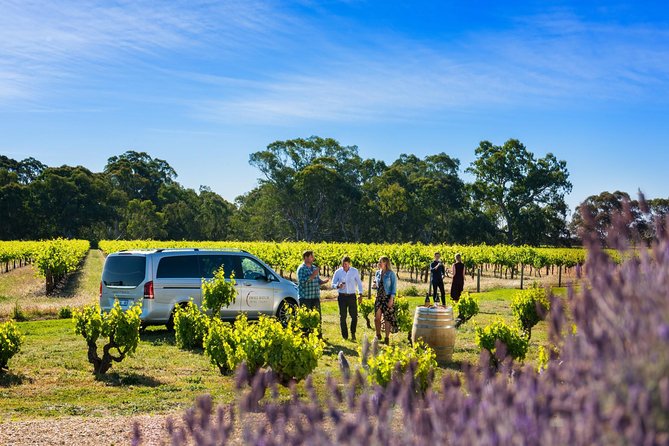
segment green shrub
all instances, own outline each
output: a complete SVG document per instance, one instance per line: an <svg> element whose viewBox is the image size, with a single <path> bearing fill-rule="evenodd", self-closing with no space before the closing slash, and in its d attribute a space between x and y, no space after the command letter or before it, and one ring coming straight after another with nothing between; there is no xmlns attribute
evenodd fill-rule
<svg viewBox="0 0 669 446"><path fill-rule="evenodd" d="M403 290L403 294L407 296L411 296L413 297L421 295L418 289L415 285L412 285L407 287Z"/></svg>
<svg viewBox="0 0 669 446"><path fill-rule="evenodd" d="M399 295L394 298L394 304L396 316L396 320L398 327L399 331L407 334L408 343L412 343L411 336L412 335L413 319L411 312L410 314L409 302L406 298L400 297Z"/></svg>
<svg viewBox="0 0 669 446"><path fill-rule="evenodd" d="M191 350L203 348L203 341L208 328L208 318L192 301L183 306L178 306L175 310L174 316L175 338L176 344L180 349Z"/></svg>
<svg viewBox="0 0 669 446"><path fill-rule="evenodd" d="M23 322L28 320L28 317L19 304L17 300L12 310L11 319L12 319L18 322Z"/></svg>
<svg viewBox="0 0 669 446"><path fill-rule="evenodd" d="M456 328L463 324L479 313L479 308L477 300L475 297L471 296L469 292L463 292L460 297L459 301L454 304L454 310L457 315L456 322Z"/></svg>
<svg viewBox="0 0 669 446"><path fill-rule="evenodd" d="M220 312L223 307L227 307L235 300L237 293L235 286L235 280L233 274L228 282L225 278L223 267L221 266L215 273L213 279L202 279L202 305L204 310L211 312L211 317L220 317Z"/></svg>
<svg viewBox="0 0 669 446"><path fill-rule="evenodd" d="M367 325L367 328L372 329L371 321L369 317L374 311L374 299L363 299L359 304L358 308L360 313L365 320Z"/></svg>
<svg viewBox="0 0 669 446"><path fill-rule="evenodd" d="M377 356L373 356L367 360L368 370L368 377L370 381L385 387L390 383L399 363L399 370L402 374L406 373L411 362L415 360L416 366L414 373L414 377L416 388L420 393L424 393L431 383L433 378L433 370L437 367L436 356L433 350L421 341L417 341L413 346L389 346L381 350Z"/></svg>
<svg viewBox="0 0 669 446"><path fill-rule="evenodd" d="M6 369L9 359L19 352L24 339L24 338L14 321L11 320L4 323L0 323L0 372Z"/></svg>
<svg viewBox="0 0 669 446"><path fill-rule="evenodd" d="M519 328L530 338L531 336L531 330L539 321L543 320L550 308L550 304L546 290L536 285L532 287L515 293L513 301L511 305L512 313L516 317Z"/></svg>
<svg viewBox="0 0 669 446"><path fill-rule="evenodd" d="M93 365L95 374L104 374L112 367L112 361L120 362L127 356L131 356L135 351L139 342L139 337L141 305L136 305L123 312L117 300L110 312L101 313L99 305L87 306L80 310L74 310L75 332L83 336L88 346L88 360ZM99 356L97 350L97 340L101 337L107 338L108 342L103 346L103 357ZM112 351L118 354L113 356Z"/></svg>
<svg viewBox="0 0 669 446"><path fill-rule="evenodd" d="M306 335L313 333L318 333L321 322L321 316L317 309L309 309L305 307L298 307L295 311L294 318L290 318L289 324L293 324L295 328L299 330Z"/></svg>
<svg viewBox="0 0 669 446"><path fill-rule="evenodd" d="M234 351L236 347L235 339L230 324L222 322L220 319L214 318L209 322L209 329L204 338L203 345L206 356L209 358L210 362L218 368L221 374L226 375L231 374L234 369L230 364L234 362Z"/></svg>
<svg viewBox="0 0 669 446"><path fill-rule="evenodd" d="M317 329L306 335L298 325L297 318L292 318L288 326L284 328L276 318L261 316L257 323L249 323L245 315L239 315L233 327L217 319L211 321L209 331L204 340L205 353L213 364L225 375L232 373L241 362L246 362L249 382L260 368L270 366L281 384L286 385L291 381L301 381L314 370L323 351L324 343L319 339ZM311 314L306 312L305 320L311 323L312 319Z"/></svg>
<svg viewBox="0 0 669 446"><path fill-rule="evenodd" d="M271 347L267 352L267 365L271 367L273 372L276 374L278 382L283 385L287 385L292 381L298 382L306 377L316 368L319 359L322 355L324 346L323 340L319 339L316 333L312 333L304 337L301 332L289 326L289 327L274 332Z"/></svg>
<svg viewBox="0 0 669 446"><path fill-rule="evenodd" d="M60 319L71 319L73 315L72 308L68 306L67 306L59 308L58 317Z"/></svg>
<svg viewBox="0 0 669 446"><path fill-rule="evenodd" d="M409 307L409 303L408 299L401 297L397 296L394 300L393 304L395 308L396 319L398 326L399 330L403 332L410 332L412 328L413 323L413 319Z"/></svg>
<svg viewBox="0 0 669 446"><path fill-rule="evenodd" d="M496 358L496 344L498 340L506 346L506 355L519 360L524 360L529 346L529 339L521 333L518 328L507 325L500 319L499 319L484 328L476 327L476 343L481 349L485 349L490 352L493 365L497 366L500 360L505 358Z"/></svg>
<svg viewBox="0 0 669 446"><path fill-rule="evenodd" d="M274 318L261 316L257 323L249 324L246 315L243 314L237 317L233 329L233 342L235 346L228 360L232 371L245 360L248 372L249 383L260 368L264 367L267 362L267 352L273 348L274 334L284 329L280 322Z"/></svg>
<svg viewBox="0 0 669 446"><path fill-rule="evenodd" d="M547 350L544 346L540 346L538 351L537 368L536 367L537 372L541 373L543 371L547 369L549 361L550 358Z"/></svg>

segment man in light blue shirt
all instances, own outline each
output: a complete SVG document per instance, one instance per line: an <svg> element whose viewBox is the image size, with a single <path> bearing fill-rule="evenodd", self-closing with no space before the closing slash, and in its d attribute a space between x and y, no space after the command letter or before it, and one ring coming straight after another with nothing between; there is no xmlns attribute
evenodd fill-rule
<svg viewBox="0 0 669 446"><path fill-rule="evenodd" d="M356 286L359 291L358 303L362 300L363 286L358 270L351 266L351 259L346 255L342 260L342 266L335 271L332 280L333 288L338 290L338 301L340 316L340 324L342 336L345 340L348 339L347 316L347 311L351 317L351 325L350 329L352 342L356 340L357 317Z"/></svg>

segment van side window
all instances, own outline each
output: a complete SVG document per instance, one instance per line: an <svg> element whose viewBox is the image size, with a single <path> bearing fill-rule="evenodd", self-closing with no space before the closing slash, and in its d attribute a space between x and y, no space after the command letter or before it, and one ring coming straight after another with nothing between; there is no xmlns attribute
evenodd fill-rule
<svg viewBox="0 0 669 446"><path fill-rule="evenodd" d="M249 280L266 280L268 276L267 272L264 267L254 260L250 258L246 257L242 257L241 264L243 274L243 278Z"/></svg>
<svg viewBox="0 0 669 446"><path fill-rule="evenodd" d="M197 256L193 255L183 255L181 256L170 256L161 258L158 265L157 274L157 278L200 278Z"/></svg>
<svg viewBox="0 0 669 446"><path fill-rule="evenodd" d="M200 262L200 271L203 278L209 279L213 277L217 269L223 266L224 270L225 278L230 278L233 271L236 278L240 278L241 274L238 267L238 263L234 256L224 255L199 255L198 257Z"/></svg>

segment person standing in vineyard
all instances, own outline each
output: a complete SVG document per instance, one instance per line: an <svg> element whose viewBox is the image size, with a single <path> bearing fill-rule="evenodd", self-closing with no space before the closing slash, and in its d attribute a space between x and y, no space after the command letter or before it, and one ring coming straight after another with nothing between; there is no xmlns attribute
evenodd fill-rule
<svg viewBox="0 0 669 446"><path fill-rule="evenodd" d="M444 279L445 273L445 268L444 264L440 261L440 253L436 252L434 255L434 260L430 265L431 281L433 293L433 300L434 304L438 304L437 295L437 290L439 290L442 303L445 307L446 304L445 295ZM425 304L429 304L429 295L426 299Z"/></svg>
<svg viewBox="0 0 669 446"><path fill-rule="evenodd" d="M389 337L391 332L396 333L398 330L394 305L394 298L396 294L397 279L395 274L391 267L390 259L386 256L382 256L378 262L379 269L376 273L372 287L377 290L377 294L374 306L375 312L375 326L377 339L381 339L381 331L382 319L385 326L385 344L389 345Z"/></svg>
<svg viewBox="0 0 669 446"><path fill-rule="evenodd" d="M464 265L462 262L461 254L455 254L455 262L452 267L453 278L450 293L451 298L454 302L458 301L462 292L464 288Z"/></svg>
<svg viewBox="0 0 669 446"><path fill-rule="evenodd" d="M303 252L303 263L297 268L298 288L298 295L299 305L311 309L316 309L321 316L320 291L320 286L328 282L330 279L321 279L319 275L320 269L314 263L315 257L313 251L309 250ZM322 337L322 317L319 326L319 337Z"/></svg>
<svg viewBox="0 0 669 446"><path fill-rule="evenodd" d="M351 266L351 261L348 256L344 256L342 260L341 267L335 271L332 280L332 287L338 290L338 302L340 317L340 326L343 339L348 340L347 315L347 311L351 317L351 325L350 329L352 342L356 340L357 317L356 286L359 292L358 302L362 302L363 285L358 270Z"/></svg>

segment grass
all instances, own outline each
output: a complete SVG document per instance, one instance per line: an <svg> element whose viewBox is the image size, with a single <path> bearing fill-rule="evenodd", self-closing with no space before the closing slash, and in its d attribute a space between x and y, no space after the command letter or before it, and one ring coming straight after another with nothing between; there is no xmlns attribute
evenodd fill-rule
<svg viewBox="0 0 669 446"><path fill-rule="evenodd" d="M205 393L211 394L217 402L232 402L236 394L233 378L221 376L202 353L182 351L174 345L174 335L161 327L152 327L141 334L141 341L135 356L114 365L105 378L96 379L86 358L86 346L83 338L75 335L72 320L42 320L18 323L25 336L23 350L9 362L10 371L0 376L0 419L19 420L77 415L91 417L162 413L177 411L191 406L196 396ZM479 350L475 343L474 325L487 325L499 316L508 323L513 323L509 304L515 290L500 289L478 294L481 313L458 329L453 360L443 368L437 370L437 379L444 373L459 372L463 363L478 363ZM343 340L339 331L338 307L335 300L325 300L322 305L324 338L329 342L313 376L316 387L323 392L327 374L339 375L337 355L341 349L354 367L357 363L358 350L363 336L373 337L374 331L366 328L364 319L360 318L358 324L357 343ZM534 329L527 361L533 363L539 346L546 342L546 324L542 322ZM406 343L406 334L398 333L391 337L392 344ZM423 297L410 297L412 309L423 303Z"/></svg>

